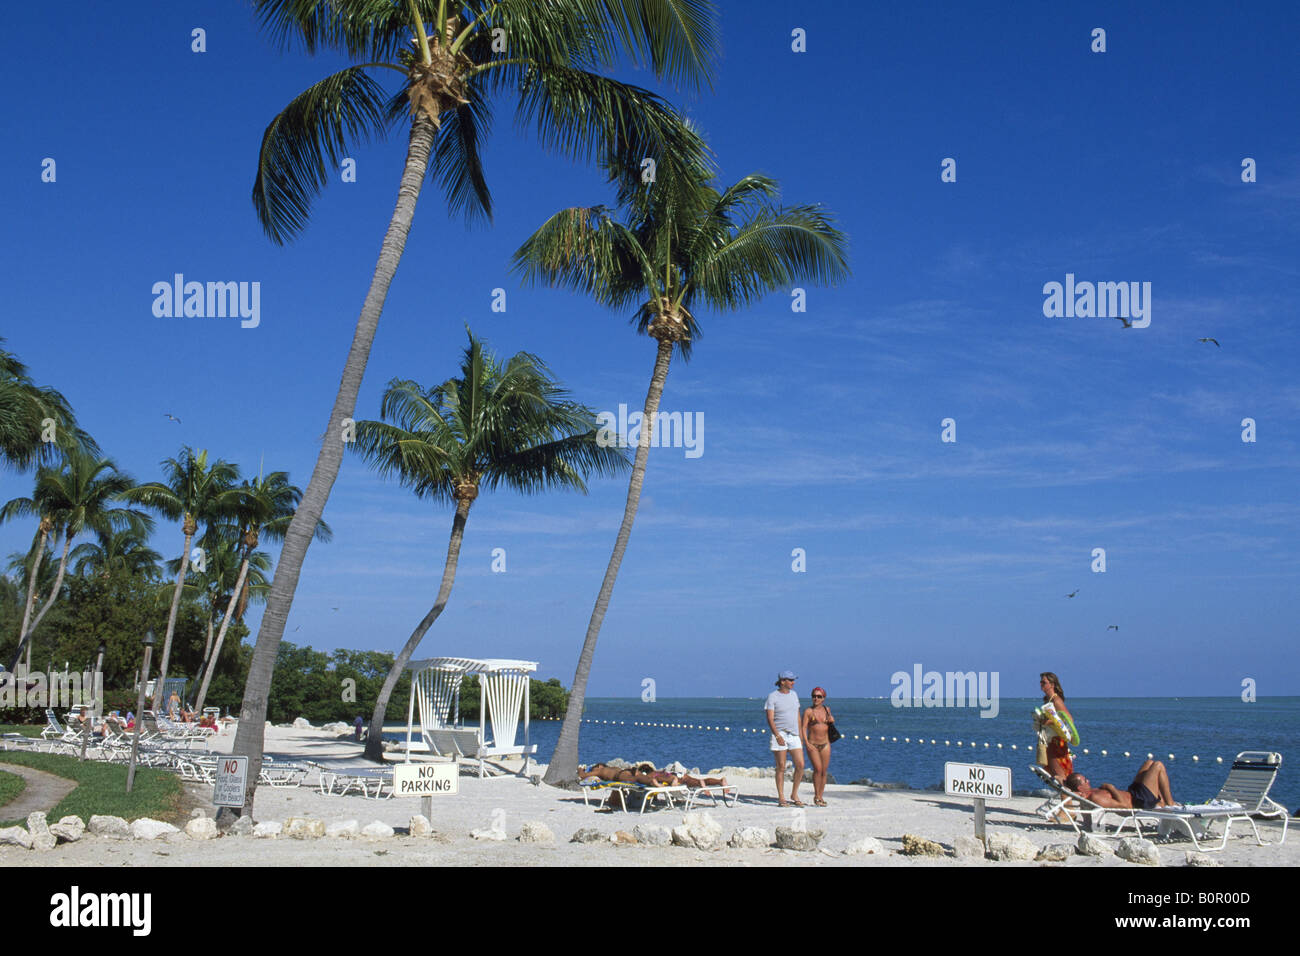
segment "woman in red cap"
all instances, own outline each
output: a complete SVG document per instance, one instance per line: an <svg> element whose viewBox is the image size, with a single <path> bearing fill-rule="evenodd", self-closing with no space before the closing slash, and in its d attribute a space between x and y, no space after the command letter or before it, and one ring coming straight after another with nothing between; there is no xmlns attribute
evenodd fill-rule
<svg viewBox="0 0 1300 956"><path fill-rule="evenodd" d="M831 750L828 731L828 725L834 721L833 716L825 704L826 692L822 687L815 687L811 693L812 705L803 712L801 727L802 736L806 743L808 755L813 771L814 804L823 807L827 806L824 796Z"/></svg>

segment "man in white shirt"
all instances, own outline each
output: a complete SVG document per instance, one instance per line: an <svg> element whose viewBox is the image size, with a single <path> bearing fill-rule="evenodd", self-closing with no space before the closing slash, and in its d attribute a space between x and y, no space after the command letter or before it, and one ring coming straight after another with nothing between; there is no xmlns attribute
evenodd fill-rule
<svg viewBox="0 0 1300 956"><path fill-rule="evenodd" d="M776 683L777 689L769 694L765 706L766 718L772 734L770 745L775 759L776 783L779 807L787 806L784 795L786 757L788 751L793 762L794 778L791 793L791 803L797 807L805 806L796 795L804 774L804 758L799 730L800 718L799 697L792 691L797 676L789 670L781 672Z"/></svg>

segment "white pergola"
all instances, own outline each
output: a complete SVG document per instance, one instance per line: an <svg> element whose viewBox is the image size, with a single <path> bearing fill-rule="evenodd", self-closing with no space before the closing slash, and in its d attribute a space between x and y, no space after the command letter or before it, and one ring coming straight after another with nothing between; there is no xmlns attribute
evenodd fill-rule
<svg viewBox="0 0 1300 956"><path fill-rule="evenodd" d="M529 675L538 668L537 662L500 659L478 659L443 657L409 662L405 668L412 674L406 743L406 759L409 763L417 717L423 742L431 753L459 761L461 757L478 760L480 778L485 774L484 758L517 755L524 757L523 774L527 775L530 756L537 751L529 742ZM470 674L478 675L480 683L480 717L478 727L465 727L459 715L459 695L462 680ZM523 717L523 744L515 743L521 712Z"/></svg>

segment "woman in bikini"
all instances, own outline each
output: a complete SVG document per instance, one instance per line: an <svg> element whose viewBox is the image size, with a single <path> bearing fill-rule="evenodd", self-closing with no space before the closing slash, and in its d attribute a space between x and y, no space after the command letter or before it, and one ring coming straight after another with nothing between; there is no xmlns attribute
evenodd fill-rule
<svg viewBox="0 0 1300 956"><path fill-rule="evenodd" d="M831 750L828 734L828 723L835 719L825 704L826 692L822 687L815 687L812 692L813 705L805 710L802 716L801 733L806 745L813 772L814 802L816 806L823 807L827 806L824 796Z"/></svg>
<svg viewBox="0 0 1300 956"><path fill-rule="evenodd" d="M1073 772L1073 764L1069 743L1058 736L1052 735L1046 749L1046 768L1051 775L1058 780L1063 780ZM1077 736L1071 715L1066 706L1063 692L1058 676L1051 672L1042 672L1040 676L1040 690L1042 691L1044 704L1052 704L1067 726Z"/></svg>

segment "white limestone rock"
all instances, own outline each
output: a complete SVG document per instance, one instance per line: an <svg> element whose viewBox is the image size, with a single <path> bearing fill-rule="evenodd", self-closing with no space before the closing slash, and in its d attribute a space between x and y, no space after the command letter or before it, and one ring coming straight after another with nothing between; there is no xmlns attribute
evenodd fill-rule
<svg viewBox="0 0 1300 956"><path fill-rule="evenodd" d="M1032 841L1018 833L995 832L988 835L987 839L988 849L988 858L999 861L1033 861L1037 856L1040 848Z"/></svg>
<svg viewBox="0 0 1300 956"><path fill-rule="evenodd" d="M88 823L87 829L94 836L112 839L129 839L131 835L126 819L117 816L101 815L92 815Z"/></svg>
<svg viewBox="0 0 1300 956"><path fill-rule="evenodd" d="M394 836L395 831L391 826L381 821L376 820L362 828L361 836L372 839L385 839Z"/></svg>
<svg viewBox="0 0 1300 956"><path fill-rule="evenodd" d="M252 832L253 838L270 839L274 839L279 837L283 830L283 823L276 821L266 821L255 824Z"/></svg>
<svg viewBox="0 0 1300 956"><path fill-rule="evenodd" d="M594 828L581 828L573 834L569 842L588 844L609 842L609 837L606 833ZM474 831L476 836L478 831Z"/></svg>
<svg viewBox="0 0 1300 956"><path fill-rule="evenodd" d="M778 848L806 852L816 851L825 834L823 830L809 830L780 826L775 829L775 843Z"/></svg>
<svg viewBox="0 0 1300 956"><path fill-rule="evenodd" d="M869 836L865 836L850 843L842 852L846 855L866 855L877 854L882 855L886 852L883 844L877 839Z"/></svg>
<svg viewBox="0 0 1300 956"><path fill-rule="evenodd" d="M86 832L86 826L80 817L70 815L63 818L57 823L49 826L49 832L62 842L78 842Z"/></svg>
<svg viewBox="0 0 1300 956"><path fill-rule="evenodd" d="M284 836L298 840L318 839L326 836L326 826L324 820L306 817L292 817L284 821L282 831Z"/></svg>
<svg viewBox="0 0 1300 956"><path fill-rule="evenodd" d="M1039 853L1037 857L1039 861L1057 862L1064 861L1072 857L1075 853L1076 848L1073 844L1065 843L1056 843L1045 846Z"/></svg>
<svg viewBox="0 0 1300 956"><path fill-rule="evenodd" d="M359 821L352 819L347 821L336 822L329 825L326 830L326 836L332 838L353 839L359 836L360 832L360 828Z"/></svg>
<svg viewBox="0 0 1300 956"><path fill-rule="evenodd" d="M312 724L305 717L299 717L294 720L292 724L292 729L314 729Z"/></svg>
<svg viewBox="0 0 1300 956"><path fill-rule="evenodd" d="M703 850L711 850L723 845L723 828L709 813L702 811L693 811L684 815L683 824L672 829L672 841L674 845Z"/></svg>
<svg viewBox="0 0 1300 956"><path fill-rule="evenodd" d="M408 824L408 832L411 837L424 838L430 837L433 833L433 829L429 820L421 814L417 814L410 817Z"/></svg>
<svg viewBox="0 0 1300 956"><path fill-rule="evenodd" d="M165 822L148 818L141 818L132 822L129 826L129 831L133 839L148 841L156 840L169 834L179 832L177 827Z"/></svg>
<svg viewBox="0 0 1300 956"><path fill-rule="evenodd" d="M522 824L518 839L522 843L553 843L557 840L552 830L540 821L526 821Z"/></svg>
<svg viewBox="0 0 1300 956"><path fill-rule="evenodd" d="M640 844L656 846L668 846L672 841L672 831L667 827L661 825L647 824L637 824L631 832Z"/></svg>
<svg viewBox="0 0 1300 956"><path fill-rule="evenodd" d="M1184 861L1186 866L1211 867L1222 867L1223 863L1206 853L1192 850L1186 851Z"/></svg>
<svg viewBox="0 0 1300 956"><path fill-rule="evenodd" d="M1161 866L1161 861L1157 848L1153 842L1142 838L1126 837L1120 841L1115 853L1119 858L1133 863L1151 866Z"/></svg>
<svg viewBox="0 0 1300 956"><path fill-rule="evenodd" d="M184 831L189 838L196 840L210 840L218 838L220 834L215 819L205 816L192 818L186 825Z"/></svg>
<svg viewBox="0 0 1300 956"><path fill-rule="evenodd" d="M773 836L766 828L748 826L734 830L728 841L728 846L734 848L767 848L773 843Z"/></svg>
<svg viewBox="0 0 1300 956"><path fill-rule="evenodd" d="M970 835L961 835L953 839L954 855L959 858L976 858L983 859L986 855L986 848L980 840Z"/></svg>
<svg viewBox="0 0 1300 956"><path fill-rule="evenodd" d="M1099 857L1106 857L1114 855L1115 850L1103 840L1088 833L1081 833L1076 845L1078 854Z"/></svg>
<svg viewBox="0 0 1300 956"><path fill-rule="evenodd" d="M25 828L17 826L0 829L0 845L6 845L19 846L28 850L32 849L32 837Z"/></svg>

